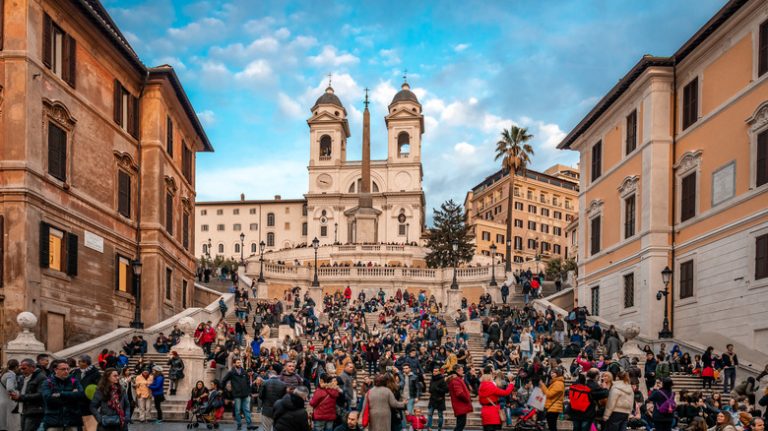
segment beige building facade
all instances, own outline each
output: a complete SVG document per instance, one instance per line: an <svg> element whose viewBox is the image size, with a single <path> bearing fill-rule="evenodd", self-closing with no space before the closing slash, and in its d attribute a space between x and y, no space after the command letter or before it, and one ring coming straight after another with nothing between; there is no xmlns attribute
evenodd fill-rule
<svg viewBox="0 0 768 431"><path fill-rule="evenodd" d="M559 148L580 151L582 171L579 204L579 303L609 321L633 320L640 323L643 335L656 336L662 328L664 308L656 293L665 289L660 272L667 266L672 270L668 299L670 326L676 337L708 344L734 340L738 346L768 353L768 328L763 317L768 304L768 115L768 4L762 1L731 0L671 57L645 56L566 137Z"/></svg>
<svg viewBox="0 0 768 431"><path fill-rule="evenodd" d="M578 170L562 165L555 165L543 172L539 172L529 169L525 175L515 175L513 221L511 242L513 261L519 263L540 260L546 260L553 257L565 258L569 253L569 242L566 237L565 228L577 214L578 202ZM509 184L509 174L500 170L487 178L467 193L464 203L467 223L471 228L476 242L476 254L490 256L492 243L496 245L498 258L504 260L506 243L507 203Z"/></svg>
<svg viewBox="0 0 768 431"><path fill-rule="evenodd" d="M131 262L142 261L140 309L143 323L149 326L183 310L193 299L194 257L195 153L213 149L171 66L148 68L139 59L99 2L84 0L58 2L19 0L0 8L0 158L0 320L0 346L13 337L17 326L11 323L20 311L32 311L40 318L36 331L50 350L58 350L130 324L137 301Z"/></svg>

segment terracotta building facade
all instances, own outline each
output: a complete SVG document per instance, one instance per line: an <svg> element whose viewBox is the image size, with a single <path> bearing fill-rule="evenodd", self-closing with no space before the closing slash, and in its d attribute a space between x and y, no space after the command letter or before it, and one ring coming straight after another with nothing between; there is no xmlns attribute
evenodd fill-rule
<svg viewBox="0 0 768 431"><path fill-rule="evenodd" d="M578 170L562 165L555 165L543 172L531 170L515 176L513 220L511 243L513 262L520 263L539 260L546 260L552 257L565 258L569 253L569 242L566 236L565 227L571 222L578 212ZM476 246L476 254L491 256L491 244L496 244L498 258L504 260L506 243L507 203L510 175L500 170L491 175L467 193L465 200L466 219L474 234Z"/></svg>
<svg viewBox="0 0 768 431"><path fill-rule="evenodd" d="M558 147L579 151L582 170L578 238L579 267L578 302L609 321L635 320L641 324L643 334L656 337L664 324L664 305L656 296L665 290L661 271L668 266L672 271L668 297L670 327L675 337L715 345L729 339L739 345L768 353L768 328L763 317L768 304L768 93L768 4L761 1L731 0L671 57L644 56L569 134Z"/></svg>
<svg viewBox="0 0 768 431"><path fill-rule="evenodd" d="M195 264L194 251L195 153L213 149L172 67L147 68L139 59L98 0L49 1L19 0L0 9L2 43L0 53L0 226L2 233L0 252L0 346L12 338L17 327L12 321L20 311L32 311L39 317L38 335L52 352L129 324L134 318L136 300L132 262L141 261L141 317L146 327L179 312L192 301Z"/></svg>

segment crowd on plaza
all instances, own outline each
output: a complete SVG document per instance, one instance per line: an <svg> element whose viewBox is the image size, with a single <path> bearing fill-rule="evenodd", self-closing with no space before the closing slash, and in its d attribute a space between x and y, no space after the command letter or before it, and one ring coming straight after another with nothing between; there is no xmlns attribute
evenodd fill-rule
<svg viewBox="0 0 768 431"><path fill-rule="evenodd" d="M484 431L495 431L506 428L556 431L560 420L571 420L575 431L624 431L628 428L661 431L674 429L728 431L763 431L768 390L759 385L768 372L737 381L738 356L730 344L719 356L712 348L692 358L676 346L655 351L646 346L646 358L629 357L622 352L623 342L617 330L589 323L587 310L580 308L564 317L549 309L538 310L526 302L520 306L507 303L507 292L502 303L494 303L488 293L481 296L477 304L462 299L461 308L450 313L428 292L399 291L388 297L382 289L370 297L362 291L354 299L350 287L324 296L319 305L298 288L286 291L282 300L251 300L255 292L234 288L236 325L227 324L228 306L221 300L221 321L202 323L193 334L215 375L211 383L197 381L187 400L190 421L217 426L227 411L233 415L237 429L257 427L251 412L258 411L263 431L351 431L366 428L372 431L443 430L447 412L455 417L454 431L463 431L472 412L477 412ZM48 356L9 362L0 376L0 431L51 429L78 429L91 423L100 430L126 430L130 422L162 421L166 387L175 396L178 381L184 378L185 364L172 348L183 334L176 328L167 336L160 334L151 346L159 353L168 353L167 364L156 364L145 360L149 342L138 336L127 341L123 352L103 351L94 363L85 355L75 359L50 361ZM276 324L287 324L294 330L275 346L265 347L263 331ZM701 376L701 391L676 390L672 378L675 372ZM531 298L537 294L538 277L526 272L516 275L516 282L528 287ZM468 320L479 320L483 333L471 335L463 328ZM721 379L728 401L710 388ZM459 326L452 333L446 319L453 319ZM128 366L129 356L138 356L135 367ZM481 358L474 358L471 350L484 351ZM315 308L322 307L324 318L319 320Z"/></svg>

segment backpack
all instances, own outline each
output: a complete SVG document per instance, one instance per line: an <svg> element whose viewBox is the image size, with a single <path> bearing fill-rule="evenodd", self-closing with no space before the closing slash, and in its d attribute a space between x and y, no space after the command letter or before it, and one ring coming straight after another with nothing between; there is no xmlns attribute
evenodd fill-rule
<svg viewBox="0 0 768 431"><path fill-rule="evenodd" d="M591 403L591 389L587 386L579 384L574 384L569 389L568 399L571 411L583 413L587 411Z"/></svg>
<svg viewBox="0 0 768 431"><path fill-rule="evenodd" d="M673 395L668 397L663 391L659 391L665 399L658 407L658 411L663 414L673 414L676 410L677 406Z"/></svg>

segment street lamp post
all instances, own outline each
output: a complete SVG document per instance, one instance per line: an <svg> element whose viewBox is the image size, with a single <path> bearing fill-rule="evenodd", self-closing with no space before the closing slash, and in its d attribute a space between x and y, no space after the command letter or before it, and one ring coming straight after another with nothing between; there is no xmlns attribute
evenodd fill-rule
<svg viewBox="0 0 768 431"><path fill-rule="evenodd" d="M664 286L664 290L658 291L656 296L657 300L664 300L664 316L662 329L659 333L659 338L672 338L674 333L670 330L668 313L668 302L667 298L669 294L669 289L668 287L672 273L672 271L667 265L661 273Z"/></svg>
<svg viewBox="0 0 768 431"><path fill-rule="evenodd" d="M317 258L319 245L319 241L316 236L312 242L312 246L314 250L314 278L311 286L314 287L318 287L320 286L318 277L317 268Z"/></svg>
<svg viewBox="0 0 768 431"><path fill-rule="evenodd" d="M506 258L505 267L505 273L507 272L511 272L511 266L512 256L511 251L512 243L511 239L507 238L506 245L507 254L504 256L508 257Z"/></svg>
<svg viewBox="0 0 768 431"><path fill-rule="evenodd" d="M454 239L451 243L452 248L453 252L453 278L450 288L458 290L459 288L457 280L457 253L459 244L458 241Z"/></svg>
<svg viewBox="0 0 768 431"><path fill-rule="evenodd" d="M264 241L259 242L260 260L260 270L259 277L257 281L260 283L266 282L265 281L263 273L263 255L266 245Z"/></svg>
<svg viewBox="0 0 768 431"><path fill-rule="evenodd" d="M240 249L241 257L241 262L240 260L241 265L244 265L244 242L245 234L242 232L241 231L240 238L240 245L241 245Z"/></svg>
<svg viewBox="0 0 768 431"><path fill-rule="evenodd" d="M140 260L136 259L131 262L134 278L134 292L135 298L134 319L130 323L130 327L136 329L143 329L144 325L141 319L141 281L140 279L142 271L142 264Z"/></svg>
<svg viewBox="0 0 768 431"><path fill-rule="evenodd" d="M406 245L409 245L409 223L406 223Z"/></svg>
<svg viewBox="0 0 768 431"><path fill-rule="evenodd" d="M495 277L495 259L497 247L495 243L492 243L490 247L492 260L492 276L490 284L490 286L497 286L497 283Z"/></svg>
<svg viewBox="0 0 768 431"><path fill-rule="evenodd" d="M212 242L210 237L208 240L207 257L210 261L211 257L211 252Z"/></svg>

